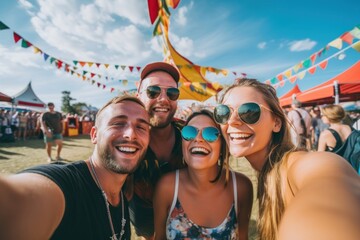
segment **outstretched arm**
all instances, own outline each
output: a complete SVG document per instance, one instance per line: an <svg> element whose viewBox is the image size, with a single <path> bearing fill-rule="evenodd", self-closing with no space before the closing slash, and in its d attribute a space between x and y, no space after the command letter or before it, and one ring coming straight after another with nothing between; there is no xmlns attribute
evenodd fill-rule
<svg viewBox="0 0 360 240"><path fill-rule="evenodd" d="M294 240L307 239L341 239L354 240L359 239L360 233L359 225L360 221L360 178L347 162L343 159L335 154L322 152L308 153L301 157L293 164L288 169L288 179L294 190L294 198L289 202L282 219L279 230L279 239L290 239Z"/></svg>
<svg viewBox="0 0 360 240"><path fill-rule="evenodd" d="M53 182L49 179L41 175L28 173L24 173L0 178L0 239L49 239L59 224L64 214L65 204L64 196L60 188Z"/></svg>

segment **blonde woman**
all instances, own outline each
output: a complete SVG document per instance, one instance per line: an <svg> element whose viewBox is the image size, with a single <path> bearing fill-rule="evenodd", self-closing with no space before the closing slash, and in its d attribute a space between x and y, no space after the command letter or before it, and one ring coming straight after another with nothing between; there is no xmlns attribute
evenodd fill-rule
<svg viewBox="0 0 360 240"><path fill-rule="evenodd" d="M346 114L343 108L339 105L328 105L321 108L321 114L323 122L330 125L330 127L321 133L319 139L318 151L323 151L336 152L342 145L348 137L351 134L352 130L350 126L342 123L342 120L345 118Z"/></svg>
<svg viewBox="0 0 360 240"><path fill-rule="evenodd" d="M307 152L296 149L291 141L289 123L279 104L275 89L268 85L253 79L238 79L235 84L228 88L220 99L220 104L215 107L214 114L215 119L221 126L222 133L229 147L230 153L236 157L246 157L254 169L259 172L258 183L259 212L258 229L260 239L267 240L334 239L356 240L360 238L360 178L347 162L336 154L325 152Z"/></svg>

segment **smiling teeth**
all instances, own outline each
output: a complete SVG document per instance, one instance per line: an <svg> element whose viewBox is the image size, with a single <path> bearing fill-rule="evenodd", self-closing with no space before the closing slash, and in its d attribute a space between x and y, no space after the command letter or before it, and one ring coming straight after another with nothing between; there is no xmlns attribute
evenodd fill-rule
<svg viewBox="0 0 360 240"><path fill-rule="evenodd" d="M251 134L245 134L233 133L228 135L232 138L238 138L242 139L243 138L247 138L251 136Z"/></svg>
<svg viewBox="0 0 360 240"><path fill-rule="evenodd" d="M165 108L155 108L154 110L158 112L166 112L169 110Z"/></svg>
<svg viewBox="0 0 360 240"><path fill-rule="evenodd" d="M123 152L125 152L134 153L136 150L136 148L130 147L119 147L119 150Z"/></svg>
<svg viewBox="0 0 360 240"><path fill-rule="evenodd" d="M191 148L191 153L200 152L202 152L207 154L210 152L204 148L197 147L192 149Z"/></svg>

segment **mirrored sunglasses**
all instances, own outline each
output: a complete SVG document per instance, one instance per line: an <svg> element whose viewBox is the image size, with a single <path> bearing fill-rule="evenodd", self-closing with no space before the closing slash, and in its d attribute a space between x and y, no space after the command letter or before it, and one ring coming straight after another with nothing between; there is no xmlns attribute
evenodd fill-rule
<svg viewBox="0 0 360 240"><path fill-rule="evenodd" d="M184 126L181 132L182 136L183 139L187 141L191 141L195 139L200 131L201 131L201 135L204 140L211 143L215 141L219 138L220 134L219 130L217 128L213 127L207 127L200 130L192 126Z"/></svg>
<svg viewBox="0 0 360 240"><path fill-rule="evenodd" d="M157 98L161 93L162 88L159 86L148 86L146 90L146 91L148 98L153 99ZM172 87L168 88L166 88L166 94L169 99L173 101L177 100L178 99L180 94L179 89Z"/></svg>
<svg viewBox="0 0 360 240"><path fill-rule="evenodd" d="M240 120L247 124L255 124L259 121L261 114L261 108L263 108L271 112L273 112L271 110L262 105L253 102L249 102L241 105L237 108L237 113ZM222 124L226 124L231 116L232 110L229 106L222 104L219 105L214 108L214 118L217 123Z"/></svg>

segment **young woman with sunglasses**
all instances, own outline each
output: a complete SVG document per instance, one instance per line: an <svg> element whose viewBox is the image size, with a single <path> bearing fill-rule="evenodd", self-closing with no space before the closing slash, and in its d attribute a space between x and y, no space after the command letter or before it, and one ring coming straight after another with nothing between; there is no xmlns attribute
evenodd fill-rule
<svg viewBox="0 0 360 240"><path fill-rule="evenodd" d="M228 167L228 151L225 141L221 135L219 125L214 122L212 112L205 110L191 114L182 130L182 141L183 157L188 167L168 174L161 178L157 186L154 197L155 225L155 239L248 239L248 228L252 205L253 193L251 181L244 175L230 171Z"/></svg>
<svg viewBox="0 0 360 240"><path fill-rule="evenodd" d="M289 123L281 108L274 88L268 85L253 79L237 79L236 83L227 89L220 99L220 105L215 107L214 116L217 122L221 124L221 130L229 147L231 154L236 157L244 157L249 161L253 168L259 172L257 196L259 200L259 215L258 226L259 238L264 240L287 239L295 240L306 239L344 239L351 240L359 239L360 233L360 179L356 173L346 161L335 154L323 152L306 152L297 150L291 141Z"/></svg>

